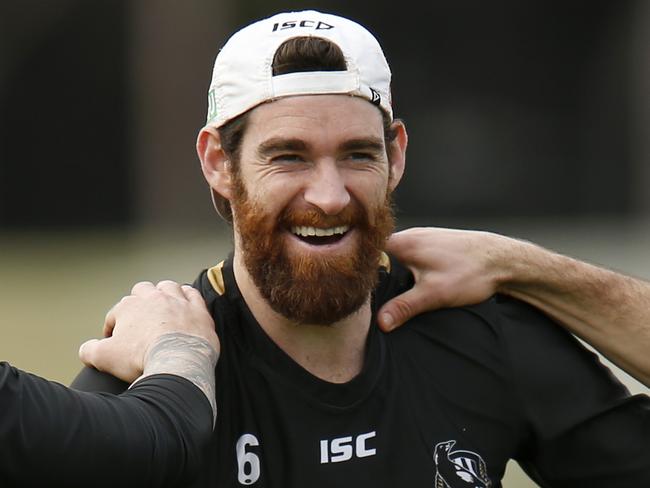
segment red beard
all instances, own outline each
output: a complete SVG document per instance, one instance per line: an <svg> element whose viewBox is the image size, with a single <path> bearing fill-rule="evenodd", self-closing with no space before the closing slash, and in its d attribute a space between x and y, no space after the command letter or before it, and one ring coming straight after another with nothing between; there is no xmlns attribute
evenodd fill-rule
<svg viewBox="0 0 650 488"><path fill-rule="evenodd" d="M367 212L354 199L343 212L335 216L327 215L315 207L302 211L285 209L278 219L265 213L263 207L250 201L240 181L232 204L236 217L235 224L240 235L244 264L261 294L274 311L295 322L303 324L326 325L332 324L348 316L359 309L367 300L377 281L379 260L387 239L394 229L394 218L389 194L381 204ZM290 255L284 244L283 232L289 232L292 226L334 227L348 225L357 232L357 241L354 250L345 254L326 256L304 253Z"/></svg>

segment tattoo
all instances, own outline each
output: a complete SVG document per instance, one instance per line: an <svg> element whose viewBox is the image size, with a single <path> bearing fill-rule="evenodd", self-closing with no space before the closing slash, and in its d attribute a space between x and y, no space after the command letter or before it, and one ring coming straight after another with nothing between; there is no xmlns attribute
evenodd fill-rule
<svg viewBox="0 0 650 488"><path fill-rule="evenodd" d="M203 391L212 406L213 414L213 425L216 420L217 409L216 404L215 381L215 369L219 354L210 344L207 340L197 336L181 333L169 333L163 335L150 347L146 357L143 374L138 380L154 374L173 374L184 378L190 381Z"/></svg>

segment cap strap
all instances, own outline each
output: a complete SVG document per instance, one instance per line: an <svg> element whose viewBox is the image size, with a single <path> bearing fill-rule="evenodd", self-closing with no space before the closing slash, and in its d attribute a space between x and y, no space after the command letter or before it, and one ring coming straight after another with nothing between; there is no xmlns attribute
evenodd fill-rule
<svg viewBox="0 0 650 488"><path fill-rule="evenodd" d="M293 95L306 94L348 93L358 90L360 87L359 77L357 73L348 71L314 71L312 72L299 72L280 75L275 76L271 78L273 96L277 97Z"/></svg>

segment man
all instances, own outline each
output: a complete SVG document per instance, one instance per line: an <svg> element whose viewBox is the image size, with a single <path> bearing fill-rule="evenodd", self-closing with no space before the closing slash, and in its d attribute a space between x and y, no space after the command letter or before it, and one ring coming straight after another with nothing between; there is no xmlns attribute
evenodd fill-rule
<svg viewBox="0 0 650 488"><path fill-rule="evenodd" d="M632 398L585 349L538 310L502 295L477 305L420 314L389 335L374 326L377 307L412 286L411 273L382 252L393 227L390 198L404 171L407 136L404 124L393 117L390 101L390 71L378 42L367 30L350 20L313 11L283 13L250 25L233 35L216 58L209 98L209 117L197 140L198 154L218 212L234 224L234 253L225 261L203 272L195 282L214 318L223 350L217 366L217 425L198 486L348 487L498 487L508 459L515 458L543 486L637 487L650 484L650 404L648 398ZM102 389L105 378L88 369L75 380L78 387Z"/></svg>
<svg viewBox="0 0 650 488"><path fill-rule="evenodd" d="M136 380L129 390L118 397L77 392L20 371L0 362L0 486L111 486L167 486L190 482L201 464L202 452L210 437L215 413L214 374L219 345L212 320L199 293L190 287L166 281L156 285L144 282L134 286L132 293L110 311L105 322L105 339L88 341L80 348L80 356L85 363L111 373L128 382ZM103 467L105 472L96 476Z"/></svg>
<svg viewBox="0 0 650 488"><path fill-rule="evenodd" d="M430 228L413 228L395 234L389 239L388 249L394 256L413 270L417 284L412 289L384 305L378 316L380 326L387 331L393 330L413 316L426 310L477 303L498 292L526 301L545 311L620 367L641 382L650 387L650 283L582 262L544 249L529 242L509 238L492 233Z"/></svg>

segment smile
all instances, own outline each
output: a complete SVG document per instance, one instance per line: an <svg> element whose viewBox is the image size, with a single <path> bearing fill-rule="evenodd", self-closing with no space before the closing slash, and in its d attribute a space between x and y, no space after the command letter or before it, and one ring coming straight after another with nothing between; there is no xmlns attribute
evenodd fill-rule
<svg viewBox="0 0 650 488"><path fill-rule="evenodd" d="M308 226L295 226L291 227L291 232L303 241L313 245L321 245L334 243L340 240L349 230L351 226L345 225L343 226L325 228L320 228Z"/></svg>

